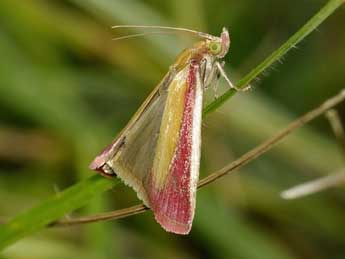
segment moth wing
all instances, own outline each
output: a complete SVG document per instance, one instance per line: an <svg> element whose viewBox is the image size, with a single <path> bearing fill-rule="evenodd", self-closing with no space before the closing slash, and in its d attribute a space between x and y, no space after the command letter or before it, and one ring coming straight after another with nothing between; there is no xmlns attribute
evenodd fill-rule
<svg viewBox="0 0 345 259"><path fill-rule="evenodd" d="M129 185L136 191L139 198L149 207L149 202L143 183L145 177L152 167L156 143L158 138L160 125L168 92L168 88L173 78L173 72L169 72L144 102L126 126L112 143L103 150L93 161L90 165L90 169L96 170L100 172L105 176L110 176L115 174L123 180L125 184Z"/></svg>
<svg viewBox="0 0 345 259"><path fill-rule="evenodd" d="M199 172L201 135L202 94L203 89L198 65L192 64L186 66L174 75L167 75L160 85L148 98L133 118L115 141L96 158L90 167L106 174L114 172L127 184L132 187L143 202L153 210L156 219L166 231L182 234L186 234L190 231L194 215L196 190Z"/></svg>
<svg viewBox="0 0 345 259"><path fill-rule="evenodd" d="M201 125L202 107L203 87L201 82L199 66L196 64L190 64L183 69L177 77L178 80L171 83L160 128L160 133L157 145L152 169L145 183L145 188L148 194L150 206L154 212L156 220L160 223L165 230L180 234L186 234L190 231L195 211L196 191L199 172L201 141Z"/></svg>

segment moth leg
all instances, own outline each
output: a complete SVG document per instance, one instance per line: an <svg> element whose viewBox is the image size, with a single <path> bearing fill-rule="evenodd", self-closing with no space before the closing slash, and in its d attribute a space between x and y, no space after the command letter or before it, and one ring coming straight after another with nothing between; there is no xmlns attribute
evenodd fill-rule
<svg viewBox="0 0 345 259"><path fill-rule="evenodd" d="M203 72L199 74L203 75L202 80L204 83L204 87L206 91L210 86L211 86L214 92L214 98L217 99L218 97L218 93L217 95L218 89L218 85L219 79L221 75L219 70L217 66L214 65L209 67L206 66L207 60L205 63L204 61L204 66L200 66L201 72ZM206 79L206 70L209 70L209 73ZM224 66L225 62L223 61L221 65Z"/></svg>
<svg viewBox="0 0 345 259"><path fill-rule="evenodd" d="M218 92L219 80L221 75L220 71L217 66L213 68L215 69L215 75L214 79L215 81L213 85L214 95L214 99L217 99L218 97ZM220 63L221 67L224 68L225 62L226 61L222 61L222 63Z"/></svg>
<svg viewBox="0 0 345 259"><path fill-rule="evenodd" d="M220 74L225 80L230 87L230 88L235 90L238 91L243 92L248 90L252 88L250 87L252 86L248 85L247 86L243 88L239 88L234 85L230 80L225 72L223 67L221 63L217 62L215 62L215 64L220 73Z"/></svg>
<svg viewBox="0 0 345 259"><path fill-rule="evenodd" d="M206 59L202 59L204 60L201 60L199 68L200 77L202 82L204 82L204 88L207 89L208 87L209 86L205 83L206 79L205 77L206 77L207 64L207 60Z"/></svg>

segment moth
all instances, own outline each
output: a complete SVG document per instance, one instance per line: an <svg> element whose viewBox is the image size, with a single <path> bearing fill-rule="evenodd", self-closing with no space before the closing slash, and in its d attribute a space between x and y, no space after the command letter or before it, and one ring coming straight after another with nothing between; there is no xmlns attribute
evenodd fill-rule
<svg viewBox="0 0 345 259"><path fill-rule="evenodd" d="M167 73L112 143L103 150L91 163L90 168L98 171L105 176L118 176L126 184L133 188L146 206L151 208L157 221L166 231L178 234L186 234L190 232L194 215L196 200L196 192L199 173L201 142L201 127L203 100L203 92L207 87L216 83L221 75L231 87L236 89L224 72L223 65L220 61L228 52L230 44L230 37L227 29L223 28L220 37L188 29L157 26L137 26L125 25L113 27L130 27L155 28L188 32L200 37L200 41L180 53ZM132 35L122 38L132 37Z"/></svg>

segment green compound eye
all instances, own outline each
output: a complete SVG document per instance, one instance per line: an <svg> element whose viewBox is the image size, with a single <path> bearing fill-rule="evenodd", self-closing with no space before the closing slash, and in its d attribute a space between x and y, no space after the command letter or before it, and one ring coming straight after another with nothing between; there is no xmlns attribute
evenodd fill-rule
<svg viewBox="0 0 345 259"><path fill-rule="evenodd" d="M212 54L217 55L221 52L222 46L220 42L211 42L209 46L209 48Z"/></svg>

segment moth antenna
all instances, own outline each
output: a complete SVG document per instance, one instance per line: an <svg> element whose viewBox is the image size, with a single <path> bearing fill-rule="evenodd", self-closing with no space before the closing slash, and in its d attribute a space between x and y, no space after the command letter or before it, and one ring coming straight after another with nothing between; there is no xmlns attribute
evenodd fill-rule
<svg viewBox="0 0 345 259"><path fill-rule="evenodd" d="M122 40L127 39L138 37L147 36L145 35L161 34L174 34L174 32L148 32L146 33L140 33L134 34L123 36L118 37L111 39L114 41Z"/></svg>
<svg viewBox="0 0 345 259"><path fill-rule="evenodd" d="M155 29L168 30L185 32L190 33L203 38L210 39L210 40L215 38L215 36L202 32L190 29L178 27L161 26L149 25L117 25L111 27L112 29L125 28L136 28L151 29Z"/></svg>

